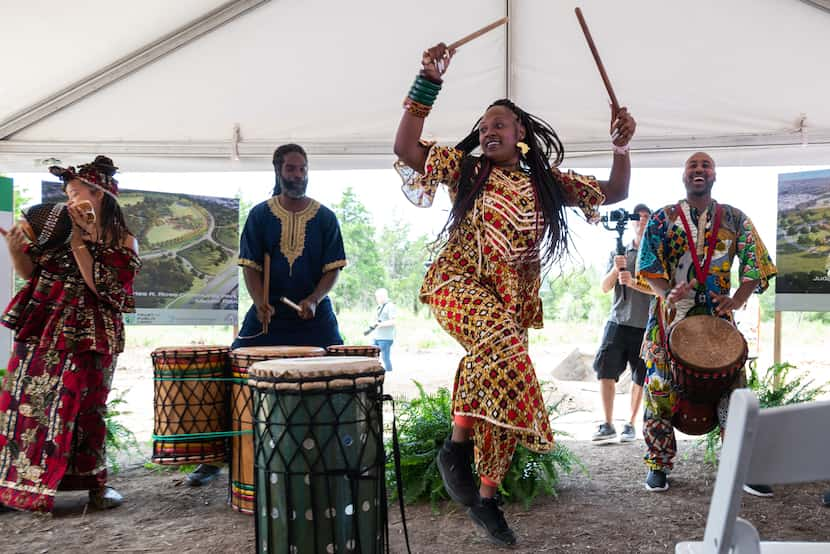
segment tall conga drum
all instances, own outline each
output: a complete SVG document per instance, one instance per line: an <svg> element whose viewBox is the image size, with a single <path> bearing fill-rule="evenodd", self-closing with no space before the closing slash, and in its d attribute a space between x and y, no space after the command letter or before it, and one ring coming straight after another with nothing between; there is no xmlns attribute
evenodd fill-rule
<svg viewBox="0 0 830 554"><path fill-rule="evenodd" d="M379 358L381 350L378 346L372 345L332 345L326 348L327 354L331 356L359 356Z"/></svg>
<svg viewBox="0 0 830 554"><path fill-rule="evenodd" d="M233 509L242 513L253 514L255 505L254 466L254 447L250 388L248 386L248 369L253 363L272 359L303 357L322 357L327 353L323 348L300 346L269 346L267 347L242 347L231 351L230 357L232 382L230 387L231 433L231 456L229 501Z"/></svg>
<svg viewBox="0 0 830 554"><path fill-rule="evenodd" d="M382 435L382 388L385 372L377 358L328 356L321 358L287 359L255 363L249 370L249 383L252 387L254 415L257 552L270 554L341 553L351 552L369 554L383 552L382 528L387 514L384 487L384 453Z"/></svg>
<svg viewBox="0 0 830 554"><path fill-rule="evenodd" d="M229 348L220 346L181 346L157 348L151 355L154 367L154 406L153 461L159 464L179 465L183 464L224 462L227 457L228 419L226 396L229 377Z"/></svg>

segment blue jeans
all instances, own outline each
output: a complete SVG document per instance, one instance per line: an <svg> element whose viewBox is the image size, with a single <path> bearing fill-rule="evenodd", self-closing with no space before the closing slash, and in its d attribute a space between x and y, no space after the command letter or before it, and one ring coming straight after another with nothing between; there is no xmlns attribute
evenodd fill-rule
<svg viewBox="0 0 830 554"><path fill-rule="evenodd" d="M373 344L380 348L383 361L383 365L386 371L392 371L392 366L390 352L391 354L391 348L394 341L387 339L375 339Z"/></svg>

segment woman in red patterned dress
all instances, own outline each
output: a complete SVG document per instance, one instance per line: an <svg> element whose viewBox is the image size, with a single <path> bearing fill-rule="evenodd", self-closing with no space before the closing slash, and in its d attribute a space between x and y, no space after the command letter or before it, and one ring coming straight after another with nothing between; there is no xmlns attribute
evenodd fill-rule
<svg viewBox="0 0 830 554"><path fill-rule="evenodd" d="M539 293L541 269L568 252L567 206L578 206L590 221L598 220L597 206L626 199L630 172L628 145L637 125L624 107L615 114L611 127L614 156L609 180L604 182L556 168L563 158L563 147L552 127L505 99L492 103L467 137L453 148L420 141L425 118L441 87L443 74L453 54L443 43L423 52L421 71L404 103L404 112L395 141L396 166L404 179L403 191L416 206L429 207L439 183L447 187L454 206L442 236L442 250L429 269L420 292L422 302L428 303L439 324L466 349L455 376L453 395L453 431L439 453L437 461L447 492L454 500L468 507L469 516L498 544L515 544L516 536L506 523L495 492L506 474L517 443L537 452L551 451L554 441L542 395L527 349L527 329L542 327L542 308ZM481 483L477 489L471 466L474 454ZM481 148L480 156L471 155L475 148Z"/></svg>
<svg viewBox="0 0 830 554"><path fill-rule="evenodd" d="M134 311L133 282L139 264L137 240L130 233L116 199L118 190L111 159L99 155L93 163L73 168L49 168L63 180L72 231L68 241L48 250L26 238L19 225L0 232L6 239L16 272L28 281L10 303L0 322L14 331L14 348L0 392L0 507L51 512L57 490L88 490L91 504L99 508L117 507L123 500L115 490L105 485L107 476L104 448L106 429L104 414L117 356L124 348L123 313ZM89 217L91 204L95 217Z"/></svg>

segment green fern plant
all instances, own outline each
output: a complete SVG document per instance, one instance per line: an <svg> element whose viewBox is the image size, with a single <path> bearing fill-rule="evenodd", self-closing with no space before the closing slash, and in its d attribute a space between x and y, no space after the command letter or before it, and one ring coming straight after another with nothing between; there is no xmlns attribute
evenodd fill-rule
<svg viewBox="0 0 830 554"><path fill-rule="evenodd" d="M796 373L797 367L787 362L772 364L761 377L757 370L750 366L750 373L747 383L747 387L755 392L759 400L760 408L768 408L813 401L826 391L830 383L825 383L815 387L813 379L809 379L805 373ZM716 466L720 450L720 426L717 426L698 442L705 444L704 461Z"/></svg>
<svg viewBox="0 0 830 554"><path fill-rule="evenodd" d="M587 474L587 468L577 455L561 442L557 440L552 451L547 453L537 453L527 449L520 445L516 449L508 472L500 486L500 492L507 501L521 502L526 510L538 496L557 496L556 488L563 474L570 474L578 469L583 473ZM559 415L559 406L564 397L555 404L547 406L549 416L552 421ZM557 431L557 437L561 438L569 434Z"/></svg>
<svg viewBox="0 0 830 554"><path fill-rule="evenodd" d="M427 393L419 382L414 381L419 395L410 401L399 401L397 410L399 443L401 458L401 472L405 502L429 501L436 513L438 501L448 499L436 463L437 452L452 430L451 405L451 393L444 387L431 394ZM510 468L500 487L500 492L507 501L522 502L526 508L540 495L556 495L556 487L563 473L570 473L578 467L585 472L585 467L575 454L561 443L557 443L552 452L541 454L530 451L521 446L517 447ZM393 459L390 455L386 469L387 479L394 498L397 498L396 478ZM547 407L552 417L558 414L558 404ZM386 443L387 452L392 450L392 442L390 438Z"/></svg>
<svg viewBox="0 0 830 554"><path fill-rule="evenodd" d="M113 473L117 473L121 470L117 455L121 452L138 451L138 443L133 432L118 420L119 416L131 414L120 407L128 402L124 397L127 391L119 393L108 401L105 417L106 427L105 450L109 468L111 469Z"/></svg>

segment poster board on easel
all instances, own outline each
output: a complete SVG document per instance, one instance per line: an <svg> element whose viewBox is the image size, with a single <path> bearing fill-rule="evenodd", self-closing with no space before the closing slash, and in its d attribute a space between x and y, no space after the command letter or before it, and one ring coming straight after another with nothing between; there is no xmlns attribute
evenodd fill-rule
<svg viewBox="0 0 830 554"><path fill-rule="evenodd" d="M4 309L8 304L12 296L14 276L10 257L4 240L0 243L0 267L0 309ZM7 230L11 227L14 221L13 206L13 182L11 178L0 177L0 227ZM12 334L10 330L4 327L0 327L0 370L4 370L9 359L12 345Z"/></svg>
<svg viewBox="0 0 830 554"><path fill-rule="evenodd" d="M830 311L830 169L804 172L779 174L778 187L778 205L776 247L776 263L778 270L776 282L774 361L779 364L781 356L781 311Z"/></svg>

